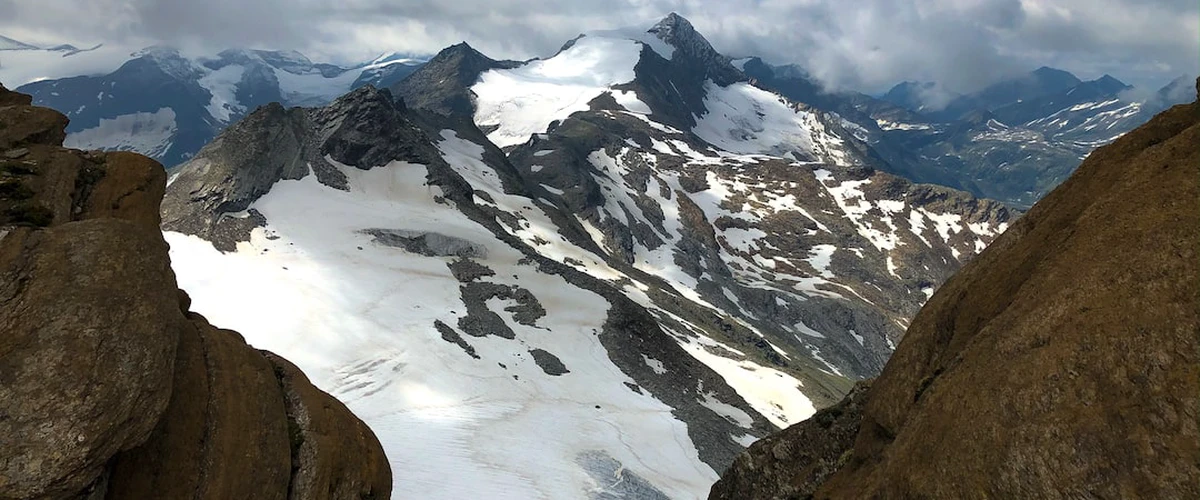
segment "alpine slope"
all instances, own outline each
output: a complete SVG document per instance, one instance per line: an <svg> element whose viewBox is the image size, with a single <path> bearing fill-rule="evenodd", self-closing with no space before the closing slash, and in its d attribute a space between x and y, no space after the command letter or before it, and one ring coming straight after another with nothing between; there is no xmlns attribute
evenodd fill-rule
<svg viewBox="0 0 1200 500"><path fill-rule="evenodd" d="M837 401L859 379L877 375L913 316L938 285L1006 228L1016 214L997 202L883 173L862 129L847 120L755 86L684 19L672 14L650 29L583 34L550 58L521 62L492 60L464 43L449 47L388 90L365 85L317 109L263 105L228 128L172 174L163 206L164 229L179 282L193 298L193 309L244 334L251 344L286 356L373 427L392 462L396 498L700 498L746 445Z"/></svg>

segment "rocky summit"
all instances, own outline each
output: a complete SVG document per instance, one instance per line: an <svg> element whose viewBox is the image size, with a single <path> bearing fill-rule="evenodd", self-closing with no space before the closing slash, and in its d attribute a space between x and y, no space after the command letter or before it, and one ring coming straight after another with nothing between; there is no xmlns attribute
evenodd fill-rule
<svg viewBox="0 0 1200 500"><path fill-rule="evenodd" d="M58 112L30 105L31 97L0 89L0 333L0 499L110 498L263 498L270 499L389 498L392 473L376 435L341 403L313 386L302 372L284 358L248 346L239 333L212 326L190 308L190 298L177 287L157 214L167 178L161 164L138 154L85 152L61 147L68 119Z"/></svg>
<svg viewBox="0 0 1200 500"><path fill-rule="evenodd" d="M917 314L897 350L871 388L853 392L847 400L747 449L713 488L709 499L840 498L1195 498L1200 496L1200 388L1197 245L1200 236L1200 103L1177 105L1088 157L1067 182L1048 195L974 260L948 281Z"/></svg>

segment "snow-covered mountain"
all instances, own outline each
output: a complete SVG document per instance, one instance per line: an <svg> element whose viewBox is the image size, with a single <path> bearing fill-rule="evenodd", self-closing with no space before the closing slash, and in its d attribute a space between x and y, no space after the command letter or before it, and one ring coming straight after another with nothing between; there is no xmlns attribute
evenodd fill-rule
<svg viewBox="0 0 1200 500"><path fill-rule="evenodd" d="M680 45L694 66L676 65L672 72L708 74L719 86L748 77L755 84L821 111L836 113L865 131L866 141L882 161L878 168L916 181L940 184L1022 207L1029 206L1068 175L1090 150L1109 142L1169 106L1187 100L1190 78L1182 78L1147 99L1132 99L1139 93L1109 75L1086 83L1066 71L1045 67L970 94L960 94L932 82L901 82L880 98L849 91L827 92L798 65L772 66L755 57L731 60L706 45ZM170 168L183 162L226 126L261 104L278 101L287 106L319 106L350 90L367 84L389 89L416 108L474 110L472 87L480 69L523 67L506 82L494 81L480 90L530 81L521 71L557 71L487 58L463 43L441 54L440 67L465 68L460 76L429 71L408 79L423 62L405 55L391 53L350 68L314 63L295 51L230 50L211 57L186 58L168 49L148 49L131 55L103 45L83 51L67 45L46 49L6 38L0 49L0 80L35 96L35 103L60 110L72 118L68 145L83 148L134 150L157 158ZM676 46L666 40L690 40L694 30L672 33L669 23L650 31L632 29L590 33L595 37L622 39L653 46L669 60ZM577 89L604 87L612 74L592 74L561 88L567 93L545 98L539 105L579 110L585 102L569 102ZM668 100L659 100L659 118L680 127L687 125L687 110L667 110ZM688 106L698 107L703 85L659 90L680 93ZM151 67L165 61L167 65L191 67L188 71L158 70ZM514 103L485 103L485 113L496 113L500 106L525 105ZM482 128L498 125L483 120ZM130 90L112 93L114 86Z"/></svg>
<svg viewBox="0 0 1200 500"><path fill-rule="evenodd" d="M1044 67L1017 78L1003 81L969 95L958 94L934 82L902 82L878 99L857 92L827 92L801 69L790 66L773 66L753 58L739 61L744 71L762 86L818 108L834 112L861 127L867 133L867 141L886 163L885 169L913 180L950 186L1026 208L1067 177L1087 154L1139 125L1164 108L1187 101L1189 79L1182 77L1147 99L1133 99L1133 88L1108 75L1092 81L1082 81L1067 71Z"/></svg>
<svg viewBox="0 0 1200 500"><path fill-rule="evenodd" d="M112 53L74 53L62 50L16 50L0 53L0 59L11 53L23 56L17 63L54 69L45 59L48 53L75 60L95 62L97 72L48 80L29 72L34 82L17 81L19 91L33 95L35 104L60 110L71 119L66 146L84 149L132 150L154 158L170 168L188 159L222 129L264 103L279 102L293 106L320 106L362 84L392 84L418 68L421 61L390 54L351 68L315 63L296 51L226 50L213 57L187 57L172 48L153 47L130 54L113 70L102 64L112 59ZM12 73L12 78L20 78L22 73ZM9 76L1 69L0 79Z"/></svg>
<svg viewBox="0 0 1200 500"><path fill-rule="evenodd" d="M464 43L447 48L389 91L365 85L321 108L262 107L229 127L173 175L162 209L177 278L193 299L193 309L244 333L248 341L293 359L316 384L347 403L379 436L393 465L397 498L701 498L735 454L764 433L803 419L842 396L855 379L877 375L912 316L940 282L1006 228L1014 214L998 203L883 173L866 130L843 118L759 88L680 17L673 14L647 31L592 33L570 41L553 57L525 62L492 60Z"/></svg>

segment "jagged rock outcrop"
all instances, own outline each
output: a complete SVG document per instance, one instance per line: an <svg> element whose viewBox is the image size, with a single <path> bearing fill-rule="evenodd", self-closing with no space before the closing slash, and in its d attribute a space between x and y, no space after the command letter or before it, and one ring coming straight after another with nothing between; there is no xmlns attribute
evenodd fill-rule
<svg viewBox="0 0 1200 500"><path fill-rule="evenodd" d="M1071 177L938 290L914 320L897 351L867 394L861 413L844 412L833 425L860 427L853 442L812 432L823 423L814 418L785 431L784 436L814 436L806 445L819 450L842 443L845 462L829 479L808 475L808 463L775 454L780 439L769 438L749 448L713 489L710 499L799 498L809 491L817 498L1194 498L1200 495L1200 355L1200 320L1197 242L1200 237L1200 103L1176 106L1089 157Z"/></svg>
<svg viewBox="0 0 1200 500"><path fill-rule="evenodd" d="M312 386L294 366L275 355L252 348L235 332L215 328L189 309L190 301L177 287L159 225L158 207L165 191L166 174L159 163L136 154L83 152L60 147L68 119L55 111L29 106L30 97L0 89L0 332L0 498L387 498L391 490L390 467L374 434L342 404Z"/></svg>
<svg viewBox="0 0 1200 500"><path fill-rule="evenodd" d="M246 241L253 229L267 222L256 210L247 210L251 203L269 191L276 181L302 179L311 171L322 184L341 190L346 190L346 175L330 164L329 160L348 165L361 165L366 169L396 159L426 163L438 157L417 126L403 117L405 106L388 92L366 85L338 98L329 107L284 109L278 102L261 107L220 134L181 169L169 187L171 194L162 203L163 229L202 236L223 251L233 251L239 241ZM253 169L237 168L248 164L256 165Z"/></svg>

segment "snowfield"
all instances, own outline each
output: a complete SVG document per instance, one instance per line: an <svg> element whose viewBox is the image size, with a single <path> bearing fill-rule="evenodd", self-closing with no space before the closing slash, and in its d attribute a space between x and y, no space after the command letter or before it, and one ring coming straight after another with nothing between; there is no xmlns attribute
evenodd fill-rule
<svg viewBox="0 0 1200 500"><path fill-rule="evenodd" d="M96 149L131 151L152 157L165 153L172 145L177 128L175 112L169 108L161 108L153 113L137 113L119 116L112 119L101 119L98 126L69 134L64 141L65 147L89 150Z"/></svg>
<svg viewBox="0 0 1200 500"><path fill-rule="evenodd" d="M630 82L634 79L634 67L640 58L641 44L631 40L583 36L570 47L552 58L532 62L518 68L485 72L471 89L477 95L475 121L482 127L497 126L487 137L498 146L503 147L524 143L533 134L545 132L551 122L565 118L573 112L587 110L589 102L614 85ZM614 97L629 110L648 113L650 109L629 92L613 91Z"/></svg>
<svg viewBox="0 0 1200 500"><path fill-rule="evenodd" d="M297 181L282 181L253 205L270 221L234 253L222 254L201 238L166 232L180 285L193 296L193 308L216 324L242 331L250 344L282 354L297 363L317 385L347 403L379 436L393 465L397 498L471 498L484 491L496 499L576 498L590 494L630 492L622 487L622 474L636 474L669 498L701 498L718 475L700 460L683 424L672 416L671 409L647 392L638 395L624 384L634 382L613 365L595 335L605 320L608 304L600 297L518 262L522 256L453 208L433 201L440 189L425 185L426 168L421 165L395 163L368 171L342 167L351 180L350 193L321 186L312 175ZM464 337L481 359L443 338L433 322L467 312L457 282L446 265L450 258L420 256L377 243L360 231L370 227L436 232L487 247L487 258L478 261L496 271L493 282L524 287L540 300L548 314L531 326L517 323L502 303L488 304L516 332L516 339ZM559 358L569 372L555 377L545 373L531 357L532 349L542 349Z"/></svg>

